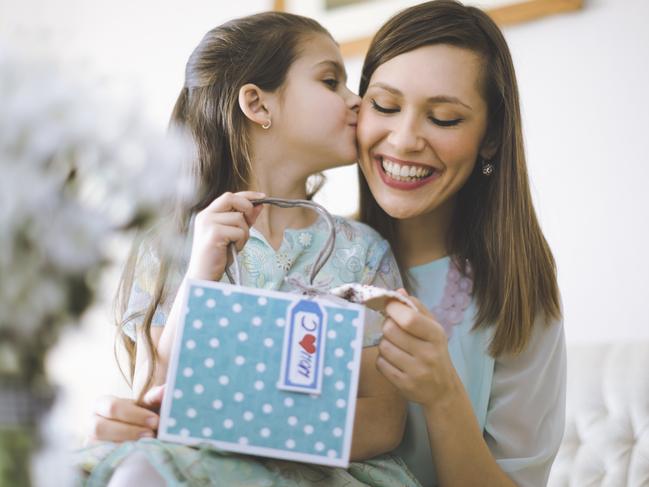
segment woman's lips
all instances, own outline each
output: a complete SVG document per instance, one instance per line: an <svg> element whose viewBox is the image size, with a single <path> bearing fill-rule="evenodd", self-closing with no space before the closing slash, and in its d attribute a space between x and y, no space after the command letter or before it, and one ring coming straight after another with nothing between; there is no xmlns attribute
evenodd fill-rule
<svg viewBox="0 0 649 487"><path fill-rule="evenodd" d="M430 168L434 171L429 176L411 181L402 181L395 179L385 171L382 165L382 156L373 156L375 166L382 180L387 186L403 190L413 190L432 182L439 178L442 172L434 168Z"/></svg>

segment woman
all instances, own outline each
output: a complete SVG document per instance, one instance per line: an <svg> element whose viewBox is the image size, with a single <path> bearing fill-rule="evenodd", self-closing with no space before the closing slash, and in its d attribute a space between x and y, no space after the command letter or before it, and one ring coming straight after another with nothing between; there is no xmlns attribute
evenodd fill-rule
<svg viewBox="0 0 649 487"><path fill-rule="evenodd" d="M363 97L357 131L361 171L361 219L381 232L390 241L401 264L410 271L412 292L422 301L418 315L396 302L390 303L376 367L411 401L409 426L400 453L424 485L431 485L435 470L439 485L544 485L563 434L565 383L565 348L554 260L533 211L525 164L517 87L510 52L498 27L480 10L449 1L434 1L411 8L389 20L375 36L364 63L359 94ZM472 300L466 296L472 287Z"/></svg>
<svg viewBox="0 0 649 487"><path fill-rule="evenodd" d="M420 299L418 314L395 302L390 303L376 368L411 402L407 433L398 451L423 485L544 485L562 436L565 401L565 348L554 260L540 229L531 202L524 155L517 86L509 49L499 29L482 11L447 0L438 0L407 9L389 20L373 39L364 65L360 93L363 98L358 125L361 177L361 219L376 228L390 241L403 268L409 270L409 290ZM123 441L151 431L146 421L156 415L126 399L104 398L96 411L95 437ZM151 408L159 401L160 389L150 393Z"/></svg>

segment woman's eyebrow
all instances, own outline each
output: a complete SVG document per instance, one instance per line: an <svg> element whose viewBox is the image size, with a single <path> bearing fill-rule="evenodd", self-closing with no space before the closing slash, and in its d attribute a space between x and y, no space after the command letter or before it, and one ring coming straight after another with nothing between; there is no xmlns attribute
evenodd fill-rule
<svg viewBox="0 0 649 487"><path fill-rule="evenodd" d="M426 101L428 103L442 103L459 104L471 110L473 109L469 106L456 97L447 95L438 95L427 98ZM403 97L403 93L396 88L381 82L377 82L371 84L368 88L379 88L389 92L399 97Z"/></svg>
<svg viewBox="0 0 649 487"><path fill-rule="evenodd" d="M346 81L347 79L347 74L345 69L343 65L336 61L332 60L325 60L319 62L315 64L315 67L318 68L324 65L331 68Z"/></svg>

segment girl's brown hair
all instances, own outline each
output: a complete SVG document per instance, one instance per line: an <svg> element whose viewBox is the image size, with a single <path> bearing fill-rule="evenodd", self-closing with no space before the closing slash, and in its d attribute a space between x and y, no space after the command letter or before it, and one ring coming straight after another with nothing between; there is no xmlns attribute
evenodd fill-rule
<svg viewBox="0 0 649 487"><path fill-rule="evenodd" d="M435 0L406 9L390 19L373 38L363 66L359 95L364 96L373 73L380 65L400 55L424 46L444 44L471 50L482 58L482 91L488 106L487 139L497 142L497 151L493 159L495 171L489 178L481 175L481 165L478 160L473 172L458 194L454 217L447 240L449 252L458 265L468 260L471 266L474 282L474 295L478 307L475 329L494 325L495 329L489 352L494 356L523 351L529 341L537 316L547 323L561 316L555 261L541 230L532 204L525 159L517 82L509 48L500 30L490 17L479 9L450 0ZM388 215L376 202L360 170L360 218L381 233L393 246L395 254L400 255L396 220Z"/></svg>
<svg viewBox="0 0 649 487"><path fill-rule="evenodd" d="M282 88L290 67L300 54L300 45L308 36L318 34L330 35L320 24L311 19L286 13L266 12L233 20L211 30L206 34L190 56L186 66L184 85L173 109L170 126L183 128L191 134L197 153L190 165L196 187L195 198L189 203L177 202L170 225L183 236L187 234L191 217L226 191L238 192L249 187L251 153L248 141L247 119L237 104L240 86L251 82L269 93ZM151 324L156 311L164 300L167 277L176 260L169 258L178 251L165 249L163 231L159 230L138 238L134 244L119 283L115 303L119 340L127 351L129 363L127 379L132 386L135 369L136 344L124 332L124 324L136 318L143 319L142 330L150 362L147 380L140 393L140 397L151 385L157 359L150 333ZM139 256L144 246L154 252L158 262L152 300L145 309L135 314L126 315L133 286ZM318 184L310 194L318 190Z"/></svg>

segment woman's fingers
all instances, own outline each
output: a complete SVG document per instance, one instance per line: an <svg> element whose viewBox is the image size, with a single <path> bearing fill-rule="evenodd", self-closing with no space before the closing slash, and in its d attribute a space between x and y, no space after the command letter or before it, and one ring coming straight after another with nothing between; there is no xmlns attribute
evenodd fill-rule
<svg viewBox="0 0 649 487"><path fill-rule="evenodd" d="M152 430L157 428L159 419L158 415L146 408L137 405L133 400L111 396L103 396L97 402L95 408L95 415L107 420L124 423L134 426Z"/></svg>
<svg viewBox="0 0 649 487"><path fill-rule="evenodd" d="M404 372L412 368L415 362L415 358L405 350L399 347L384 335L378 345L378 349L381 356L389 362L393 366Z"/></svg>
<svg viewBox="0 0 649 487"><path fill-rule="evenodd" d="M395 386L400 389L406 377L403 371L398 368L381 355L379 355L376 360L376 367L383 376Z"/></svg>
<svg viewBox="0 0 649 487"><path fill-rule="evenodd" d="M396 346L410 355L415 355L416 352L424 342L419 338L402 329L393 319L387 318L383 324L382 330L383 336Z"/></svg>
<svg viewBox="0 0 649 487"><path fill-rule="evenodd" d="M413 336L425 341L436 341L445 335L442 327L436 321L432 315L416 298L410 297L410 298L418 309L417 311L406 305L396 300L389 301L385 309L386 314L396 322L402 330Z"/></svg>

